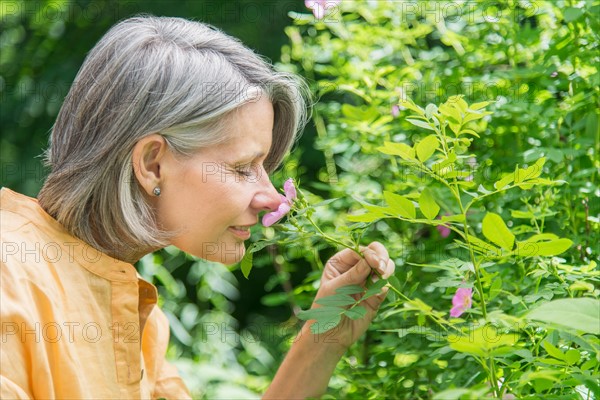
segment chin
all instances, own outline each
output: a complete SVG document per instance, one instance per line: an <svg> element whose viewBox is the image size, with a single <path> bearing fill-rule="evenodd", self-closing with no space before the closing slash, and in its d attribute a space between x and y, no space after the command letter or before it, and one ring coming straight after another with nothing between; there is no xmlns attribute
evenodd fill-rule
<svg viewBox="0 0 600 400"><path fill-rule="evenodd" d="M206 260L221 263L227 265L232 265L238 263L243 257L246 251L244 242L237 242L233 243L229 242L224 242L216 244L212 244L212 246L204 246L202 254L197 254L197 256Z"/></svg>

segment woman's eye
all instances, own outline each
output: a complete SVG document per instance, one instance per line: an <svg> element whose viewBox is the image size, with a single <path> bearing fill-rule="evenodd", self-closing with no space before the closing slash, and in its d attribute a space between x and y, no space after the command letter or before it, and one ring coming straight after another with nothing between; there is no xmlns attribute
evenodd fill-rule
<svg viewBox="0 0 600 400"><path fill-rule="evenodd" d="M240 175L241 176L247 177L251 176L255 172L253 166L251 165L240 165L242 166L237 166L235 169L236 173Z"/></svg>
<svg viewBox="0 0 600 400"><path fill-rule="evenodd" d="M248 177L252 175L252 171L247 169L243 169L241 170L239 169L235 171L242 176Z"/></svg>

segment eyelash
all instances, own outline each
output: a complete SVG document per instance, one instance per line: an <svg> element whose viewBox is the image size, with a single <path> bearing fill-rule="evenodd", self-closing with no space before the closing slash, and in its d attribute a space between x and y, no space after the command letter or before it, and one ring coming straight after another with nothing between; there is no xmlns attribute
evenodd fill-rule
<svg viewBox="0 0 600 400"><path fill-rule="evenodd" d="M244 170L236 170L237 173L242 176L247 177L251 176L252 174L252 172Z"/></svg>
<svg viewBox="0 0 600 400"><path fill-rule="evenodd" d="M236 173L238 173L240 175L246 177L250 177L253 173L253 169L252 171L251 165L245 165L240 168L236 168Z"/></svg>

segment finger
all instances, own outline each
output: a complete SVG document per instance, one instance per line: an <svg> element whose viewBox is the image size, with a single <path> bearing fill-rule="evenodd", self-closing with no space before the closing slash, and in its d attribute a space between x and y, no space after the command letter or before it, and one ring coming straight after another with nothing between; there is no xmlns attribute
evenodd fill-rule
<svg viewBox="0 0 600 400"><path fill-rule="evenodd" d="M345 273L347 271L357 263L361 258L359 254L354 251L347 248L335 254L328 262L333 268L341 274Z"/></svg>
<svg viewBox="0 0 600 400"><path fill-rule="evenodd" d="M388 265L389 257L387 250L381 243L377 242L373 242L367 247L362 250L366 260L373 269L377 270L379 274L385 278L391 275L387 273L388 269Z"/></svg>
<svg viewBox="0 0 600 400"><path fill-rule="evenodd" d="M384 245L379 242L375 241L371 242L368 246L369 249L375 252L378 257L382 260L387 263L387 260L389 260L389 255L387 250Z"/></svg>
<svg viewBox="0 0 600 400"><path fill-rule="evenodd" d="M354 266L335 279L336 283L336 286L352 285L353 284L362 285L372 270L371 268L365 259L360 259Z"/></svg>
<svg viewBox="0 0 600 400"><path fill-rule="evenodd" d="M383 275L382 273L382 277L387 280L390 276L394 275L395 271L395 263L390 259L389 259L386 265L385 273Z"/></svg>

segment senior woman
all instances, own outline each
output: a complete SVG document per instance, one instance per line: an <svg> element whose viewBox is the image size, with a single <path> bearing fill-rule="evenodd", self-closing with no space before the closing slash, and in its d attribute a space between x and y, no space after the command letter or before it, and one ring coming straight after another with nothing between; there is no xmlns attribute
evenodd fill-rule
<svg viewBox="0 0 600 400"><path fill-rule="evenodd" d="M51 171L36 200L3 188L1 192L1 238L2 244L0 310L2 325L0 389L1 398L120 398L190 398L189 393L174 367L164 360L169 336L168 321L157 305L157 289L137 275L133 264L146 254L171 244L197 257L228 264L238 263L245 251L243 243L262 212L277 209L281 201L267 174L278 166L305 122L304 86L298 78L278 72L240 42L211 27L179 18L135 17L116 24L89 53L68 94L53 127L47 158ZM264 398L302 398L322 395L335 366L347 348L366 330L384 296L385 291L367 301L368 314L361 320L346 320L325 340L303 327L266 393ZM375 268L387 278L395 268L382 244L373 243L364 249L364 259L349 250L340 251L326 263L317 297L333 294L339 286L364 283Z"/></svg>

